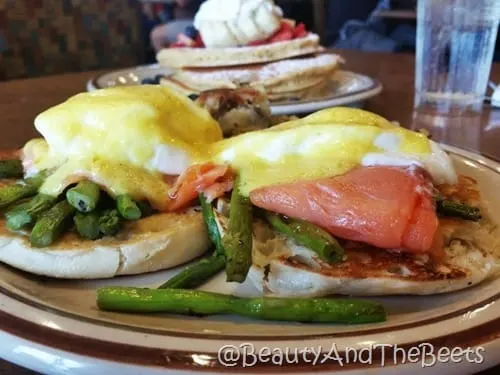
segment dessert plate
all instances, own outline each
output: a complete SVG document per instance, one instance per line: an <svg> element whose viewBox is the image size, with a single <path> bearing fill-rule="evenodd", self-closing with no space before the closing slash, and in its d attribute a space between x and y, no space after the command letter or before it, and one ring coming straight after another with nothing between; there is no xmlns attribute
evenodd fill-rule
<svg viewBox="0 0 500 375"><path fill-rule="evenodd" d="M341 372L349 374L413 374L422 370L443 375L473 373L500 363L500 276L463 291L435 296L402 296L373 298L385 304L389 319L384 323L361 325L307 324L259 321L228 316L192 317L164 314L127 314L98 311L95 301L95 289L105 286L133 286L156 287L183 268L107 280L79 281L56 280L28 274L0 264L0 357L18 364L46 374L180 374L185 372L211 374L242 372L251 373L299 373L304 374ZM485 202L489 207L495 221L500 223L500 164L475 154L451 147L445 147L451 154L458 171L478 180ZM220 274L204 286L204 290L247 296L256 295L256 290L248 283L242 284L226 283Z"/></svg>
<svg viewBox="0 0 500 375"><path fill-rule="evenodd" d="M273 115L289 115L307 113L334 106L351 106L362 107L364 101L378 94L382 91L382 85L374 79L367 76L349 71L341 70L336 72L332 78L336 83L330 95L320 98L308 100L274 102L270 105ZM168 75L171 70L157 64L153 64L114 71L97 76L88 81L87 86L88 91L121 85L136 85L141 83L143 79L152 78L158 75Z"/></svg>

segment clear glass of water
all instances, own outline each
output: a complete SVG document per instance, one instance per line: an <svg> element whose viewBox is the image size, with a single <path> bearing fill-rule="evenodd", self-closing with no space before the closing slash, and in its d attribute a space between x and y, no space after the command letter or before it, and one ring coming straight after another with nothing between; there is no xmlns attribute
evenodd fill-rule
<svg viewBox="0 0 500 375"><path fill-rule="evenodd" d="M419 0L417 15L417 36L415 90L415 108L422 109L428 108L437 112L458 113L465 111L480 112L488 83L500 18L500 0Z"/></svg>

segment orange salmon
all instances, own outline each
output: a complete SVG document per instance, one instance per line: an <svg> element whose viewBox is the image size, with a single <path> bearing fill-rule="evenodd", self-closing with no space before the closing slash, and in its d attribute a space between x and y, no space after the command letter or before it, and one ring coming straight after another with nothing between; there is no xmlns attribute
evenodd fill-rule
<svg viewBox="0 0 500 375"><path fill-rule="evenodd" d="M232 190L234 177L232 170L226 165L218 165L211 163L192 165L181 175L178 178L170 192L170 200L168 204L168 211L177 211L188 207L198 196L199 192L204 192L208 202L223 195L226 192Z"/></svg>
<svg viewBox="0 0 500 375"><path fill-rule="evenodd" d="M376 166L355 169L344 175L331 178L283 184L256 189L250 193L251 202L259 207L288 216L308 221L322 227L333 235L345 239L367 243L381 248L406 250L412 252L432 252L435 235L439 224L435 210L428 178L419 170L394 167Z"/></svg>

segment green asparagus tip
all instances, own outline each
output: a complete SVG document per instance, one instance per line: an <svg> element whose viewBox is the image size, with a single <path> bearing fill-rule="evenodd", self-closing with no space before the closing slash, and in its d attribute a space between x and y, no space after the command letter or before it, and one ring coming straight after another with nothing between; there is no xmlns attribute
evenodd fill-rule
<svg viewBox="0 0 500 375"><path fill-rule="evenodd" d="M118 211L115 209L109 209L103 211L101 216L99 218L99 229L101 233L105 236L114 236L120 231L122 223Z"/></svg>
<svg viewBox="0 0 500 375"><path fill-rule="evenodd" d="M45 178L45 174L40 174L34 177L28 178L14 185L8 185L4 187L0 188L0 209L4 209L20 201L25 198L33 196L37 193Z"/></svg>
<svg viewBox="0 0 500 375"><path fill-rule="evenodd" d="M216 253L220 255L225 255L225 250L223 246L221 236L218 227L212 204L208 203L206 198L203 193L199 193L199 200L201 205L203 218L206 225L209 237L212 242L216 248Z"/></svg>
<svg viewBox="0 0 500 375"><path fill-rule="evenodd" d="M27 202L18 205L14 207L5 214L7 221L7 227L13 231L19 230L34 223L41 215L52 207L55 203L57 198L43 194L39 194Z"/></svg>
<svg viewBox="0 0 500 375"><path fill-rule="evenodd" d="M90 212L92 213L85 214L81 213L77 213L74 217L74 221L76 229L79 235L83 238L91 240L95 240L101 238L101 233L99 227L99 214L96 212Z"/></svg>
<svg viewBox="0 0 500 375"><path fill-rule="evenodd" d="M29 205L28 203L24 203L15 207L11 210L5 213L5 216L7 220L6 224L8 229L14 231L18 231L31 222L31 218L27 211Z"/></svg>
<svg viewBox="0 0 500 375"><path fill-rule="evenodd" d="M81 212L86 213L93 211L96 207L99 201L100 197L100 189L98 185L90 181L84 180L86 181L81 181L78 185L68 190L66 194L66 197L69 203L76 209Z"/></svg>
<svg viewBox="0 0 500 375"><path fill-rule="evenodd" d="M237 179L231 196L230 209L230 213L228 229L222 239L222 246L225 251L226 259L226 281L243 283L244 282L252 264L252 227L253 219L252 206L248 198L241 195L239 191L239 179Z"/></svg>
<svg viewBox="0 0 500 375"><path fill-rule="evenodd" d="M482 216L481 211L478 207L473 207L466 204L445 199L438 199L436 203L436 208L438 213L444 216L454 217L461 218L466 220L477 221L481 220Z"/></svg>
<svg viewBox="0 0 500 375"><path fill-rule="evenodd" d="M24 173L24 172L21 160L13 159L15 160L0 160L0 178L22 178Z"/></svg>
<svg viewBox="0 0 500 375"><path fill-rule="evenodd" d="M147 217L152 215L156 212L155 210L147 200L139 200L141 201L137 201L136 203L139 208L141 212L141 217Z"/></svg>
<svg viewBox="0 0 500 375"><path fill-rule="evenodd" d="M214 254L210 257L202 259L195 263L187 267L178 274L170 279L159 287L159 289L165 289L169 288L176 289L191 289L199 287L212 277L224 269L225 264L225 260L224 256Z"/></svg>
<svg viewBox="0 0 500 375"><path fill-rule="evenodd" d="M45 247L50 245L56 241L59 237L71 224L71 217L75 214L75 209L66 201L61 201L40 216L40 217L36 222L30 235L30 243L35 247Z"/></svg>
<svg viewBox="0 0 500 375"><path fill-rule="evenodd" d="M133 197L127 194L117 196L116 202L117 200L117 208L120 214L124 219L131 220L136 220L141 218L142 214L141 209L133 198Z"/></svg>
<svg viewBox="0 0 500 375"><path fill-rule="evenodd" d="M286 218L280 215L269 212L265 213L266 218L272 227L277 231L295 240L298 244L306 247L315 252L322 260L331 264L342 261L344 254L344 250L337 240L327 232L321 228L311 223L300 220L290 218Z"/></svg>

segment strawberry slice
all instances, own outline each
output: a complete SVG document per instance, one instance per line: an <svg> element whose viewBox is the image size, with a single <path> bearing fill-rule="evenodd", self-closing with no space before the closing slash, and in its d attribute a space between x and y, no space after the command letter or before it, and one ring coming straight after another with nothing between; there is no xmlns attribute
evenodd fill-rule
<svg viewBox="0 0 500 375"><path fill-rule="evenodd" d="M300 23L294 28L293 32L294 38L301 38L307 36L308 33L306 27L304 23Z"/></svg>
<svg viewBox="0 0 500 375"><path fill-rule="evenodd" d="M203 40L201 36L201 34L198 34L194 42L194 47L197 48L204 48L205 46Z"/></svg>
<svg viewBox="0 0 500 375"><path fill-rule="evenodd" d="M294 27L288 22L282 21L279 29L269 40L271 43L283 41L287 41L293 39L294 35Z"/></svg>
<svg viewBox="0 0 500 375"><path fill-rule="evenodd" d="M289 31L293 31L295 26L296 25L291 24L290 22L282 21L280 25L280 30L279 28L278 32Z"/></svg>
<svg viewBox="0 0 500 375"><path fill-rule="evenodd" d="M281 31L276 34L271 38L270 38L269 42L272 43L284 41L292 40L294 36L293 35L293 31L289 30L284 30L286 31Z"/></svg>
<svg viewBox="0 0 500 375"><path fill-rule="evenodd" d="M182 33L181 33L177 35L177 42L184 44L185 46L192 47L195 45L195 41L184 34Z"/></svg>
<svg viewBox="0 0 500 375"><path fill-rule="evenodd" d="M292 40L294 36L293 29L286 27L282 27L277 33L272 36L269 40L270 43Z"/></svg>
<svg viewBox="0 0 500 375"><path fill-rule="evenodd" d="M269 43L269 39L263 39L259 40L253 41L247 44L247 46L257 46L264 45Z"/></svg>
<svg viewBox="0 0 500 375"><path fill-rule="evenodd" d="M169 46L172 48L183 48L187 47L186 45L180 42L176 42L172 44Z"/></svg>
<svg viewBox="0 0 500 375"><path fill-rule="evenodd" d="M280 22L283 23L285 23L289 25L293 28L296 26L296 21L292 19L284 19Z"/></svg>
<svg viewBox="0 0 500 375"><path fill-rule="evenodd" d="M258 46L278 42L292 40L297 38L301 38L307 36L308 32L304 23L299 23L297 26L294 20L285 19L281 21L280 28L270 37L266 39L259 40L251 42L246 45L251 46Z"/></svg>

